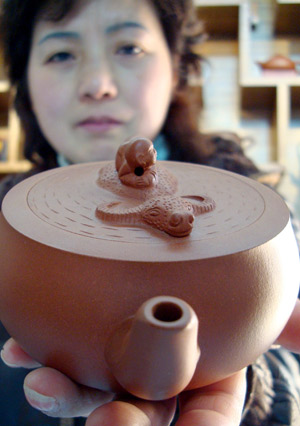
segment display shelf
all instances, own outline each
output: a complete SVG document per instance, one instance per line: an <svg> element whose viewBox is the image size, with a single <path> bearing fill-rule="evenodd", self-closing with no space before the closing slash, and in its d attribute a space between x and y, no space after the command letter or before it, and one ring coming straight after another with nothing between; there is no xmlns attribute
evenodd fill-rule
<svg viewBox="0 0 300 426"><path fill-rule="evenodd" d="M199 0L194 2L198 7L199 17L205 24L205 29L210 36L210 38L219 39L226 38L224 39L232 38L236 38L238 33L238 16L239 6L241 3L241 1L204 1Z"/></svg>
<svg viewBox="0 0 300 426"><path fill-rule="evenodd" d="M194 2L198 7L199 16L208 21L213 17L214 25L207 23L206 27L212 31L216 31L217 37L210 37L210 41L203 47L202 52L212 64L212 68L225 67L225 58L228 63L232 62L232 72L237 81L235 90L239 93L237 105L236 94L232 98L232 104L231 109L238 111L232 123L232 128L240 133L245 132L245 121L243 117L247 117L246 122L249 130L251 114L257 119L259 110L263 116L271 117L271 121L265 121L266 126L271 125L269 146L266 150L270 156L267 160L278 162L287 167L290 155L290 149L287 145L292 136L290 131L293 130L293 138L299 137L300 144L300 127L299 120L292 115L300 92L300 75L297 70L293 72L266 72L262 70L258 63L266 61L276 54L280 54L300 63L300 34L299 30L300 14L300 1L272 0L208 1L203 1L199 0ZM224 44L232 45L232 35L234 31L228 31L227 41L221 24L222 18L228 15L228 10L232 17L230 28L237 26L236 36L237 48L237 53L224 49ZM222 124L222 119L217 117L216 108L213 120L209 121L208 114L203 113L201 124L210 131L213 126ZM202 102L211 103L210 97L217 96L216 90L203 87L203 94L208 97ZM204 77L197 82L204 85L214 83L210 75L207 79L204 72ZM224 105L222 105L222 116L226 116L229 124L229 114ZM216 43L223 44L222 52L217 53ZM224 91L220 84L219 92L222 97ZM223 38L221 42L217 40L219 32ZM217 74L216 68L213 73Z"/></svg>
<svg viewBox="0 0 300 426"><path fill-rule="evenodd" d="M299 6L300 2L299 0L277 0L276 4L275 17L275 29L277 33L285 34L289 35L293 33L299 35L300 10Z"/></svg>
<svg viewBox="0 0 300 426"><path fill-rule="evenodd" d="M29 161L24 160L22 153L22 138L19 120L13 108L13 91L6 76L2 52L0 50L0 149L0 178L4 174L23 172L29 170L32 166Z"/></svg>
<svg viewBox="0 0 300 426"><path fill-rule="evenodd" d="M240 12L239 44L240 48L240 85L242 91L254 87L266 88L267 87L274 87L276 91L276 102L274 102L275 132L275 147L273 160L277 161L287 167L289 164L289 150L288 143L291 138L290 132L291 112L291 108L292 102L291 98L292 88L300 87L300 75L295 71L262 71L257 62L263 62L269 59L276 54L281 54L295 61L300 60L300 50L299 48L300 36L298 29L298 37L295 37L295 22L299 29L300 7L300 1L287 1L277 0L276 6L270 2L267 6L266 2L264 7L269 7L269 11L268 32L265 28L260 37L254 37L249 24L249 18L251 11L249 2L245 2L241 7Z"/></svg>
<svg viewBox="0 0 300 426"><path fill-rule="evenodd" d="M4 80L0 80L0 93L4 93L8 92L10 87L8 81L7 81L3 79Z"/></svg>
<svg viewBox="0 0 300 426"><path fill-rule="evenodd" d="M32 166L30 162L26 160L20 160L16 161L0 161L0 173L5 175L7 174L25 172L29 170Z"/></svg>
<svg viewBox="0 0 300 426"><path fill-rule="evenodd" d="M246 0L194 0L194 4L197 6L203 7L204 6L213 6L217 7L228 6L239 6Z"/></svg>
<svg viewBox="0 0 300 426"><path fill-rule="evenodd" d="M5 150L0 151L0 179L3 174L23 172L28 170L32 167L31 163L23 158L21 147L22 142L21 131L19 120L12 106L12 95L10 86L7 80L2 79L0 82L0 134L1 146L5 146Z"/></svg>
<svg viewBox="0 0 300 426"><path fill-rule="evenodd" d="M32 166L30 162L24 159L21 150L22 143L21 130L18 118L15 111L10 106L5 110L0 108L0 123L1 121L1 116L6 114L7 116L6 125L2 125L0 129L0 138L4 141L6 145L5 154L5 158L0 160L0 174L16 173L28 171Z"/></svg>
<svg viewBox="0 0 300 426"><path fill-rule="evenodd" d="M199 125L202 131L230 130L254 142L246 147L246 153L262 170L275 163L284 172L276 189L291 203L300 220L300 73L300 65L295 73L263 73L257 62L264 62L277 54L284 55L295 61L300 61L300 0L243 0L238 2L214 1L195 1L199 8L199 16L209 19L212 15L221 21L227 6L233 14L235 22L231 21L231 31L221 33L219 38L218 28L215 37L211 37L199 50L208 61L210 66L205 65L202 78L197 81L201 88L203 109L199 118ZM216 27L207 24L207 28L214 32ZM206 9L210 7L214 11L209 14ZM237 25L236 38L232 36ZM203 15L201 11L201 5L205 6Z"/></svg>

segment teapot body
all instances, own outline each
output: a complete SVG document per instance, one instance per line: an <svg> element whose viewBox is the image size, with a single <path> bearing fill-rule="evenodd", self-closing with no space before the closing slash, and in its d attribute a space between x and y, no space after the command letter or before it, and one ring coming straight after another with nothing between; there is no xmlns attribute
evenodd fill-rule
<svg viewBox="0 0 300 426"><path fill-rule="evenodd" d="M193 389L218 381L250 364L274 342L290 317L297 297L299 284L299 265L298 252L287 210L270 189L264 187L268 197L253 223L256 227L266 210L272 213L273 206L266 207L275 198L280 205L280 230L256 246L251 240L256 237L250 232L250 244L243 248L246 229L241 228L233 238L229 231L223 233L216 244L213 236L197 239L195 248L190 237L179 240L168 236L158 237L158 231L143 229L140 237L149 234L155 236L154 241L145 239L136 246L118 238L117 255L108 254L115 235L122 233L122 227L106 227L106 233L112 235L112 241L106 239L100 240L88 234L85 239L74 232L68 233L64 229L43 223L33 212L33 206L29 213L24 211L24 223L35 230L20 232L16 223L19 219L19 213L9 212L15 202L9 198L0 217L0 233L2 240L0 258L0 318L7 330L31 356L43 364L58 369L81 384L104 390L121 391L122 387L114 377L105 357L106 345L121 321L132 316L145 301L153 297L166 295L182 299L193 308L199 320L198 342L201 352L194 374L186 388ZM23 193L26 185L29 189L38 187L39 178L35 177L18 190ZM40 234L39 226L44 228L43 239L36 238L35 233ZM31 202L28 196L24 196L24 205ZM256 191L256 183L250 183L250 189ZM232 241L233 249L223 248ZM232 174L224 172L226 177L233 180ZM39 224L34 227L29 216ZM130 233L137 233L136 229L130 226ZM56 176L56 171L51 171L49 176ZM212 175L221 172L211 171ZM47 171L41 180L48 176Z"/></svg>

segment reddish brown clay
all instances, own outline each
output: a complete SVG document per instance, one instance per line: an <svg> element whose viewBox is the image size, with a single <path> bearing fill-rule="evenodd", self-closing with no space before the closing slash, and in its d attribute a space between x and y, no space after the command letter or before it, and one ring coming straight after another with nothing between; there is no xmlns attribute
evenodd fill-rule
<svg viewBox="0 0 300 426"><path fill-rule="evenodd" d="M198 320L194 311L187 303L175 297L163 296L157 296L142 304L134 317L127 319L119 325L112 335L106 346L105 356L108 364L119 383L128 391L141 398L152 400L160 400L167 399L176 395L186 388L193 376L199 359L200 353L197 343L198 331Z"/></svg>
<svg viewBox="0 0 300 426"><path fill-rule="evenodd" d="M120 146L116 156L116 171L110 166L102 168L99 174L98 183L101 187L118 194L122 194L126 196L124 200L101 203L96 210L96 214L101 220L114 224L130 224L134 225L146 224L175 237L183 237L189 235L192 230L195 216L212 211L215 207L215 203L210 197L197 195L187 196L176 195L177 185L176 177L166 170L156 165L156 152L153 147L152 141L144 138L135 138ZM146 200L136 205L136 199ZM125 185L132 187L130 191ZM130 205L130 198L134 205Z"/></svg>
<svg viewBox="0 0 300 426"><path fill-rule="evenodd" d="M151 186L155 183L157 178L155 166L157 154L152 142L148 139L139 137L136 137L121 145L117 153L115 163L119 178L125 185L142 188Z"/></svg>
<svg viewBox="0 0 300 426"><path fill-rule="evenodd" d="M267 70L282 70L286 71L291 70L296 70L297 62L292 61L291 59L285 56L281 55L275 55L267 61L265 62L258 62L262 69Z"/></svg>
<svg viewBox="0 0 300 426"><path fill-rule="evenodd" d="M299 285L299 265L298 250L285 203L274 191L254 181L229 172L198 165L160 161L156 166L156 181L144 190L121 184L113 162L76 165L53 170L29 178L12 189L4 199L0 221L0 233L2 240L0 251L0 316L5 327L27 352L41 363L58 369L80 383L103 390L126 391L145 398L159 399L171 396L184 389L194 389L222 379L251 363L275 341L291 314L297 297ZM140 220L128 224L105 221L98 217L99 205L117 205L129 211L156 199L169 196L188 202L194 208L208 199L213 200L213 208L195 217L192 230L188 236L176 238ZM182 343L190 323L183 321L186 312L193 312L198 316L199 328L188 336L187 343ZM153 306L153 298L162 296L167 298ZM168 378L164 372L166 364L170 366ZM160 324L158 329L151 328L153 321ZM178 327L183 322L188 325Z"/></svg>

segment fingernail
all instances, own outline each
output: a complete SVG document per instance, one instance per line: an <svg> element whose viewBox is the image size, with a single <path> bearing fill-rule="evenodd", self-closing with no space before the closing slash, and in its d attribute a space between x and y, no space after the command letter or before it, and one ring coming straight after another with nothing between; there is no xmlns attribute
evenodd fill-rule
<svg viewBox="0 0 300 426"><path fill-rule="evenodd" d="M2 360L8 367L17 368L23 367L31 369L40 367L41 365L40 363L32 359L24 352L13 346L11 338L9 340L5 342L1 351L0 354ZM16 358L17 362L14 362Z"/></svg>
<svg viewBox="0 0 300 426"><path fill-rule="evenodd" d="M29 403L35 408L44 412L49 412L57 410L58 406L57 400L55 398L44 395L39 393L24 385L24 389L25 395Z"/></svg>
<svg viewBox="0 0 300 426"><path fill-rule="evenodd" d="M14 367L16 365L12 365L14 364L8 362L5 358L5 350L7 345L7 341L6 341L1 350L0 355L2 360L6 365L10 367Z"/></svg>
<svg viewBox="0 0 300 426"><path fill-rule="evenodd" d="M4 363L5 364L9 367L15 368L18 367L17 365L9 362L5 359L5 353L4 349L5 345L4 345L3 349L2 349L0 354L1 358Z"/></svg>

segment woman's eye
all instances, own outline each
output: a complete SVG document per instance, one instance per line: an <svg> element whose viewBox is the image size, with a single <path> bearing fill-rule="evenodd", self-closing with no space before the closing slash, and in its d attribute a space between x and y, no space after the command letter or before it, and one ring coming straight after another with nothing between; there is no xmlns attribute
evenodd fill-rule
<svg viewBox="0 0 300 426"><path fill-rule="evenodd" d="M123 55L130 55L137 56L142 54L143 53L143 49L140 47L136 45L132 44L133 45L130 44L126 45L125 45L119 48L118 47L117 53Z"/></svg>
<svg viewBox="0 0 300 426"><path fill-rule="evenodd" d="M74 59L74 57L71 53L61 51L63 52L58 52L52 55L48 58L46 62L49 63L58 63L70 61Z"/></svg>

